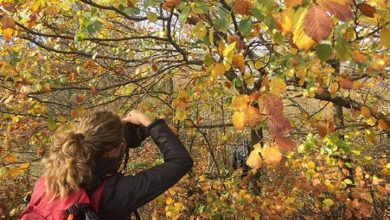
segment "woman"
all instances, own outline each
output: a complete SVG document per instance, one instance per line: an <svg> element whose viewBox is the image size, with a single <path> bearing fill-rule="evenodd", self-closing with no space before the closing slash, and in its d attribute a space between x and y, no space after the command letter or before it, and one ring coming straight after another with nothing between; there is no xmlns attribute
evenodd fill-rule
<svg viewBox="0 0 390 220"><path fill-rule="evenodd" d="M99 219L128 219L131 213L141 206L155 198L177 182L191 169L193 162L191 157L179 139L175 136L162 119L151 121L146 115L139 111L133 110L126 117L121 119L113 113L105 111L95 113L84 117L72 128L61 129L56 132L48 158L44 161L45 169L44 174L37 182L45 186L45 192L39 192L35 186L29 206L39 209L43 197L52 201L57 201L68 196L81 188L89 190L96 188L104 182L97 213ZM143 127L150 135L164 156L164 163L139 173L133 176L124 176L117 171L128 146L135 143L126 143L126 140L133 140L137 134L126 131L127 125L137 125ZM55 207L44 207L46 211ZM139 141L138 145L143 140L134 140Z"/></svg>

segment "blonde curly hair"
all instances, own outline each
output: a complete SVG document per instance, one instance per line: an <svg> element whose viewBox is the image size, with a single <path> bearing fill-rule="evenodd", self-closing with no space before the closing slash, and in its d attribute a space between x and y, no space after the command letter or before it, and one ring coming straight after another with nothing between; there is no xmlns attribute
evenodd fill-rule
<svg viewBox="0 0 390 220"><path fill-rule="evenodd" d="M59 128L55 133L48 157L44 161L45 169L44 174L46 189L46 193L53 198L59 197L63 198L70 192L79 189L80 185L87 183L91 181L92 173L92 168L94 165L94 159L103 156L104 153L116 148L120 147L123 140L123 126L119 116L107 111L101 111L83 117L71 126Z"/></svg>

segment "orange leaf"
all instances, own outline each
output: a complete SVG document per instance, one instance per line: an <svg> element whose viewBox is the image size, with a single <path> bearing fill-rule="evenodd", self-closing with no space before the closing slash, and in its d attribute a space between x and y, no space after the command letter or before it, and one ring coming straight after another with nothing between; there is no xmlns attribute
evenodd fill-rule
<svg viewBox="0 0 390 220"><path fill-rule="evenodd" d="M15 156L11 155L7 155L4 160L9 163L14 163L16 160Z"/></svg>
<svg viewBox="0 0 390 220"><path fill-rule="evenodd" d="M255 127L261 120L261 116L259 110L253 106L249 106L245 111L245 124L249 126L250 127Z"/></svg>
<svg viewBox="0 0 390 220"><path fill-rule="evenodd" d="M319 42L327 38L331 32L332 28L332 21L330 16L324 10L317 6L311 6L308 10L308 11L304 19L304 30L307 35L316 41Z"/></svg>
<svg viewBox="0 0 390 220"><path fill-rule="evenodd" d="M352 81L350 79L342 77L339 81L340 87L344 89L352 89Z"/></svg>
<svg viewBox="0 0 390 220"><path fill-rule="evenodd" d="M245 71L245 63L243 55L240 53L241 54L237 54L233 56L233 65L237 67L237 69L238 67L240 71L243 72Z"/></svg>
<svg viewBox="0 0 390 220"><path fill-rule="evenodd" d="M245 114L244 112L236 111L235 111L232 118L232 122L234 126L234 127L240 130L244 129L245 123Z"/></svg>
<svg viewBox="0 0 390 220"><path fill-rule="evenodd" d="M246 15L250 15L250 10L252 6L251 2L247 0L235 0L234 2L233 9L237 14Z"/></svg>
<svg viewBox="0 0 390 220"><path fill-rule="evenodd" d="M389 128L388 124L382 119L381 118L378 122L378 128L381 130L388 130Z"/></svg>
<svg viewBox="0 0 390 220"><path fill-rule="evenodd" d="M369 108L365 107L367 106L362 106L361 109L360 113L363 117L367 119L371 117L371 114Z"/></svg>
<svg viewBox="0 0 390 220"><path fill-rule="evenodd" d="M295 149L297 145L291 138L283 136L276 136L275 139L275 143L277 148L283 151L291 151Z"/></svg>
<svg viewBox="0 0 390 220"><path fill-rule="evenodd" d="M5 41L9 41L12 37L12 35L14 31L12 28L7 28L3 30L3 38Z"/></svg>
<svg viewBox="0 0 390 220"><path fill-rule="evenodd" d="M376 9L370 5L369 5L365 3L360 3L359 5L358 3L358 8L361 12L363 14L369 17L374 17L374 15L376 11Z"/></svg>
<svg viewBox="0 0 390 220"><path fill-rule="evenodd" d="M172 9L175 6L180 3L180 0L165 0L162 6L163 9L168 11Z"/></svg>
<svg viewBox="0 0 390 220"><path fill-rule="evenodd" d="M232 102L231 107L233 110L242 111L242 112L246 110L250 101L249 96L247 95L240 95L235 97L234 97Z"/></svg>
<svg viewBox="0 0 390 220"><path fill-rule="evenodd" d="M290 33L292 29L294 17L294 13L292 8L290 7L286 9L281 13L277 16L276 20L278 25L277 27L280 26L279 30L281 30L281 31L284 36Z"/></svg>
<svg viewBox="0 0 390 220"><path fill-rule="evenodd" d="M353 60L354 60L359 63L361 63L365 61L366 59L365 55L358 50L354 50L352 54L352 56Z"/></svg>
<svg viewBox="0 0 390 220"><path fill-rule="evenodd" d="M336 93L339 87L337 82L332 82L334 83L331 83L328 89L329 93L334 94Z"/></svg>
<svg viewBox="0 0 390 220"><path fill-rule="evenodd" d="M287 7L294 7L301 4L302 2L302 0L285 0L285 3Z"/></svg>
<svg viewBox="0 0 390 220"><path fill-rule="evenodd" d="M252 102L257 101L260 95L260 92L257 91L253 93L249 96L250 101Z"/></svg>

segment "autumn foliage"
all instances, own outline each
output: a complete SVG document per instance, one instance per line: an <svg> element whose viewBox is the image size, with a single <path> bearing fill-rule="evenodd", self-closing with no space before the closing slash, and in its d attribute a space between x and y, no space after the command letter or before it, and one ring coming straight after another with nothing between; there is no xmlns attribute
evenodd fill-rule
<svg viewBox="0 0 390 220"><path fill-rule="evenodd" d="M135 107L153 117L165 118L172 130L178 135L195 159L194 169L175 186L139 210L146 219L390 219L389 201L390 91L390 27L389 4L387 0L224 0L212 1L190 0L63 0L2 0L0 4L0 116L0 216L14 219L23 208L22 196L29 191L42 168L41 161L50 146L50 139L54 130L83 114L100 109L108 109L122 115ZM162 162L149 140L142 148L131 151L128 172L133 173ZM246 161L251 171L233 170L229 164L230 152L244 140L250 140L251 151Z"/></svg>

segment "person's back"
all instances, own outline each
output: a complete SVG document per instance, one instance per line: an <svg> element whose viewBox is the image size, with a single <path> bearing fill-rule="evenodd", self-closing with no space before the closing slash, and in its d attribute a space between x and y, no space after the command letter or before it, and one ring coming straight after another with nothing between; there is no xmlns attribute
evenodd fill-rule
<svg viewBox="0 0 390 220"><path fill-rule="evenodd" d="M132 111L128 116L122 119L110 112L99 112L82 118L74 127L61 130L56 132L49 156L45 161L45 173L36 184L41 183L46 192L33 192L31 200L27 207L32 206L39 207L45 201L55 201L66 199L71 194L81 189L85 189L89 194L104 183L104 187L99 187L103 190L99 196L97 215L99 219L127 219L131 212L158 196L178 181L191 169L193 162L191 157L176 135L173 134L164 121L160 119L152 121L139 111ZM134 147L143 141L136 138L140 135L127 128L129 124L143 126L143 130L150 135L164 155L164 163L160 165L131 176L125 176L117 171L129 147ZM63 219L53 215L52 219ZM21 217L28 215L26 210ZM144 139L146 135L141 135Z"/></svg>

